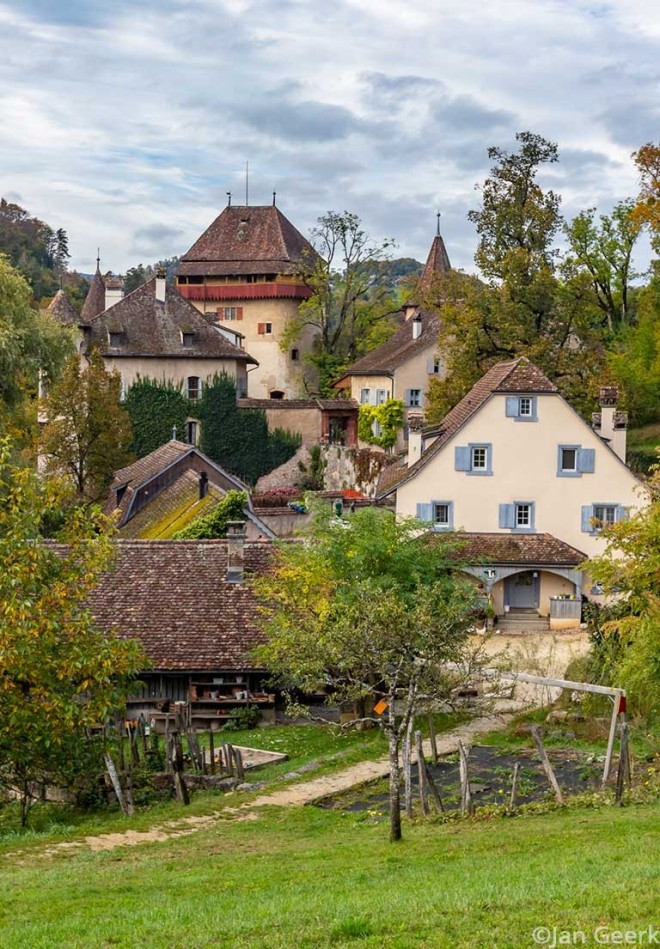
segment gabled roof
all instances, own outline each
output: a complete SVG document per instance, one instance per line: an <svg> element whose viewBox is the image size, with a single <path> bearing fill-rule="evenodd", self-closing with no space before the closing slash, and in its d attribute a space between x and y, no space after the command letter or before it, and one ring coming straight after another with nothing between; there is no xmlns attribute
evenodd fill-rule
<svg viewBox="0 0 660 949"><path fill-rule="evenodd" d="M486 533L476 533L459 531L449 535L462 543L447 551L450 558L471 564L478 565L485 563L502 564L550 565L575 567L587 559L586 554L548 533L526 534ZM430 543L441 535L435 534L429 539ZM439 542L443 542L447 535L443 534Z"/></svg>
<svg viewBox="0 0 660 949"><path fill-rule="evenodd" d="M440 423L425 430L425 436L437 435L436 440L409 469L399 465L397 480L393 480L395 472L387 468L388 480L384 486L379 485L377 496L384 497L401 484L409 480L430 461L477 412L494 393L557 393L558 389L541 371L524 356L515 360L499 363L494 366L478 381L461 401L449 411Z"/></svg>
<svg viewBox="0 0 660 949"><path fill-rule="evenodd" d="M312 266L318 257L313 247L282 213L276 206L241 206L233 205L225 208L182 258L177 271L178 275L225 275L259 273L295 274Z"/></svg>
<svg viewBox="0 0 660 949"><path fill-rule="evenodd" d="M451 266L446 248L442 236L438 233L434 238L419 284L420 289L424 290L429 289L432 284L435 277L447 273L451 270Z"/></svg>
<svg viewBox="0 0 660 949"><path fill-rule="evenodd" d="M258 612L257 598L248 583L228 583L226 578L228 559L227 542L223 540L195 541L120 541L115 542L116 558L111 569L102 576L89 597L89 609L102 630L121 639L140 640L155 670L250 670L258 667L251 653L262 638L262 620ZM263 574L267 570L273 554L273 545L267 542L246 542L244 552L246 577ZM50 545L57 551L62 545Z"/></svg>
<svg viewBox="0 0 660 949"><path fill-rule="evenodd" d="M90 322L98 316L105 308L105 284L98 265L96 271L91 281L89 289L81 310L80 321L86 323Z"/></svg>
<svg viewBox="0 0 660 949"><path fill-rule="evenodd" d="M422 331L418 339L413 339L413 320L408 320L399 328L391 338L348 367L341 378L334 383L334 388L342 388L342 382L352 375L380 375L391 374L397 368L430 347L436 345L442 328L442 323L438 316L428 310L419 310L421 321Z"/></svg>
<svg viewBox="0 0 660 949"><path fill-rule="evenodd" d="M63 289L59 289L48 306L47 311L59 324L72 326L79 324L81 317L71 303L68 297Z"/></svg>
<svg viewBox="0 0 660 949"><path fill-rule="evenodd" d="M204 318L195 307L181 296L174 287L166 287L165 303L156 299L156 277L132 292L99 315L90 323L86 338L86 348L96 347L102 355L119 357L124 356L165 356L189 359L204 358L228 359L257 365L257 361L243 350L233 344ZM120 345L110 346L109 333L122 334L123 339ZM182 333L193 334L192 345L184 347Z"/></svg>

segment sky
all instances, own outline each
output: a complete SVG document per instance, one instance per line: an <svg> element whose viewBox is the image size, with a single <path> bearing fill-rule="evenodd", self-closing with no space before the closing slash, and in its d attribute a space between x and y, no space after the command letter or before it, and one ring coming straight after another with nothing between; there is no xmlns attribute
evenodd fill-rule
<svg viewBox="0 0 660 949"><path fill-rule="evenodd" d="M356 212L371 238L397 240L396 254L424 260L435 232L437 209L442 213L442 231L452 264L472 271L477 238L466 212L479 206L478 185L489 173L488 146L515 149L515 132L529 129L559 144L560 162L545 170L539 181L560 193L566 218L592 205L605 214L618 200L636 194L637 176L630 154L644 142L660 139L660 8L654 0L460 0L161 0L0 0L0 194L69 235L72 268L93 271L98 245L103 271L121 272L136 264L184 253L226 204L228 190L237 204L245 202L245 162L249 161L249 199L251 204L270 204L275 189L279 207L304 235L327 210Z"/></svg>

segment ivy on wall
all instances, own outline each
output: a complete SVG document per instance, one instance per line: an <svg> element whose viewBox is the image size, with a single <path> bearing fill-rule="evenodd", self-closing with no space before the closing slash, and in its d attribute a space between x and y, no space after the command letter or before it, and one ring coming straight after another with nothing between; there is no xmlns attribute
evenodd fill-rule
<svg viewBox="0 0 660 949"><path fill-rule="evenodd" d="M393 447L396 442L398 431L402 428L404 417L404 409L402 400L388 399L384 404L376 406L361 405L359 409L358 422L358 436L361 441L387 449Z"/></svg>
<svg viewBox="0 0 660 949"><path fill-rule="evenodd" d="M217 376L203 388L201 400L189 400L180 389L170 384L148 380L138 380L128 391L125 403L133 428L133 441L131 449L139 459L170 440L175 426L178 440L184 440L187 420L191 418L200 421L200 448L208 457L252 486L262 476L290 459L301 444L301 436L278 428L269 433L265 411L239 408L236 403L237 396L234 379L224 374Z"/></svg>

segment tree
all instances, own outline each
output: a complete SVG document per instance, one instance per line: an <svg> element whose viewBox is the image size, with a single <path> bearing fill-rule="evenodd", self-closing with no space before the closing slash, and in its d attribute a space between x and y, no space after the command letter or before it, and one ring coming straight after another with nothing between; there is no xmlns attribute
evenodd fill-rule
<svg viewBox="0 0 660 949"><path fill-rule="evenodd" d="M590 411L605 361L605 350L598 331L597 308L590 280L580 274L561 280L557 269L558 253L552 244L563 222L559 212L559 198L553 191L544 191L535 179L542 166L558 161L557 146L532 133L526 131L515 136L520 146L514 154L492 147L487 154L496 161L482 188L482 206L467 216L476 225L480 240L475 259L486 281L450 273L442 281L443 350L447 353L447 379L433 381L429 395L429 420L439 420L495 362L525 355L556 382L561 392L583 413Z"/></svg>
<svg viewBox="0 0 660 949"><path fill-rule="evenodd" d="M447 697L455 673L448 672L448 666L465 660L469 614L474 602L474 586L453 574L456 542L438 535L420 537L421 524L412 520L397 520L391 512L367 507L345 519L334 518L328 509L318 508L306 543L279 546L272 571L254 583L264 606L266 642L258 651L258 659L284 683L311 692L330 686L333 702L343 699L372 706L381 695L388 707L378 721L388 739L390 767L390 840L401 839L399 787L400 781L399 754L403 737L419 709L422 694Z"/></svg>
<svg viewBox="0 0 660 949"><path fill-rule="evenodd" d="M648 226L651 233L652 242L656 253L660 247L660 145L649 142L642 146L632 155L638 169L640 177L640 190L634 210L634 217L639 224Z"/></svg>
<svg viewBox="0 0 660 949"><path fill-rule="evenodd" d="M29 283L37 301L56 292L60 275L65 273L69 255L67 234L62 228L55 230L42 221L31 216L28 211L16 204L0 199L0 252L7 255L11 264L19 270Z"/></svg>
<svg viewBox="0 0 660 949"><path fill-rule="evenodd" d="M131 438L130 418L121 403L121 379L118 371L108 372L99 353L95 351L88 358L88 367L82 368L79 357L73 356L66 365L61 378L51 389L43 404L45 423L41 438L41 451L46 457L46 468L51 474L66 475L73 484L75 493L79 499L89 501L99 500L104 496L116 470L127 464L131 457L128 448Z"/></svg>
<svg viewBox="0 0 660 949"><path fill-rule="evenodd" d="M124 279L123 284L124 294L126 295L130 293L147 282L160 271L165 271L168 280L172 280L179 262L179 257L173 257L160 260L153 264L144 265L141 263L127 270Z"/></svg>
<svg viewBox="0 0 660 949"><path fill-rule="evenodd" d="M36 396L40 370L46 380L55 379L65 359L74 349L73 337L67 330L55 324L47 313L36 311L32 305L32 294L25 278L0 254L0 432L7 429L22 413L30 399Z"/></svg>
<svg viewBox="0 0 660 949"><path fill-rule="evenodd" d="M363 230L358 216L347 211L340 213L330 211L318 219L317 227L311 232L311 241L319 256L312 259L302 276L312 295L300 304L298 318L290 322L283 344L287 349L306 327L312 327L318 334L318 351L312 355L311 361L319 376L319 392L328 398L337 395L331 384L347 365L392 334L395 327L389 318L400 308L392 293L387 269L375 265L389 261L389 250L395 245L391 239L376 244Z"/></svg>
<svg viewBox="0 0 660 949"><path fill-rule="evenodd" d="M67 546L48 545L39 537L42 522L60 510L62 492L58 483L40 481L30 469L10 466L10 444L5 440L0 447L0 557L3 567L0 576L0 784L18 793L23 826L40 784L61 782L70 785L76 776L73 767L86 740L85 729L103 722L123 705L129 685L146 661L137 643L116 640L98 631L85 604L91 590L111 559L110 521L96 509L72 509L61 535Z"/></svg>
<svg viewBox="0 0 660 949"><path fill-rule="evenodd" d="M610 679L609 684L627 688L633 708L639 713L650 716L657 713L660 706L660 465L657 465L648 485L650 502L629 519L618 522L602 532L606 543L605 553L586 562L584 568L607 596L615 597L617 602L613 617L600 625L595 640L595 672Z"/></svg>
<svg viewBox="0 0 660 949"><path fill-rule="evenodd" d="M631 265L632 250L639 235L640 226L633 216L634 203L628 200L617 203L611 215L600 215L600 225L596 224L594 207L579 213L565 229L572 257L566 263L585 270L590 276L598 306L603 313L607 328L611 331L631 321L630 283L637 276Z"/></svg>

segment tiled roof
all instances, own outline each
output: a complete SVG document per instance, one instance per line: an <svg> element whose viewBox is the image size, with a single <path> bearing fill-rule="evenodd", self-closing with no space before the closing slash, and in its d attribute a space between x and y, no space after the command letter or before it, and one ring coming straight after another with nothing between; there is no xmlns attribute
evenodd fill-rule
<svg viewBox="0 0 660 949"><path fill-rule="evenodd" d="M258 668L250 653L261 639L256 599L248 583L230 583L226 582L227 560L227 541L126 541L118 540L116 561L111 570L103 576L90 597L90 610L102 629L123 639L139 639L142 643L155 670L247 670ZM263 574L267 569L274 549L269 542L245 543L245 576Z"/></svg>
<svg viewBox="0 0 660 949"><path fill-rule="evenodd" d="M236 401L239 408L254 408L266 410L275 409L287 410L312 409L326 411L351 411L359 409L358 403L352 399L269 399L243 398Z"/></svg>
<svg viewBox="0 0 660 949"><path fill-rule="evenodd" d="M105 284L98 267L91 281L89 289L81 310L80 318L82 322L89 323L105 310Z"/></svg>
<svg viewBox="0 0 660 949"><path fill-rule="evenodd" d="M199 500L199 475L192 469L187 469L172 483L168 485L121 527L121 539L139 538L150 539L166 539L198 517L209 515L225 492L217 489L211 482L208 486L208 492L204 499Z"/></svg>
<svg viewBox="0 0 660 949"><path fill-rule="evenodd" d="M225 208L182 258L177 273L182 274L223 275L255 273L297 273L313 264L318 256L312 246L281 212L276 206L241 206L233 205Z"/></svg>
<svg viewBox="0 0 660 949"><path fill-rule="evenodd" d="M64 290L59 289L48 306L47 310L54 320L63 325L77 325L82 319L71 303Z"/></svg>
<svg viewBox="0 0 660 949"><path fill-rule="evenodd" d="M473 564L489 563L498 564L515 564L576 566L586 560L586 554L548 533L528 534L454 532L450 536L462 542L449 552L450 558ZM430 544L436 539L447 535L433 534L429 540Z"/></svg>
<svg viewBox="0 0 660 949"><path fill-rule="evenodd" d="M428 463L484 404L495 392L557 393L557 387L533 364L525 356L515 360L499 363L494 366L478 381L461 401L449 411L440 423L425 430L425 436L434 435L438 436L432 444L410 468L399 468L400 477L394 482L390 481L387 486L379 487L377 497L382 496L411 478Z"/></svg>
<svg viewBox="0 0 660 949"><path fill-rule="evenodd" d="M156 299L156 279L154 278L129 294L94 319L86 336L87 348L97 347L103 356L173 356L187 359L206 358L228 359L257 364L253 357L233 344L204 319L194 306L186 300L172 287L167 287L165 303ZM123 342L117 346L110 346L109 333L123 334ZM183 332L195 334L191 346L184 347L182 337Z"/></svg>
<svg viewBox="0 0 660 949"><path fill-rule="evenodd" d="M438 233L433 241L419 284L421 290L430 288L433 282L434 277L447 273L451 270L451 266L446 248L442 236Z"/></svg>
<svg viewBox="0 0 660 949"><path fill-rule="evenodd" d="M438 316L426 310L420 310L422 329L421 335L417 339L413 339L412 320L406 321L391 338L351 365L344 373L341 379L334 383L335 388L341 388L343 380L352 375L389 374L410 359L437 342L442 328L442 323Z"/></svg>

